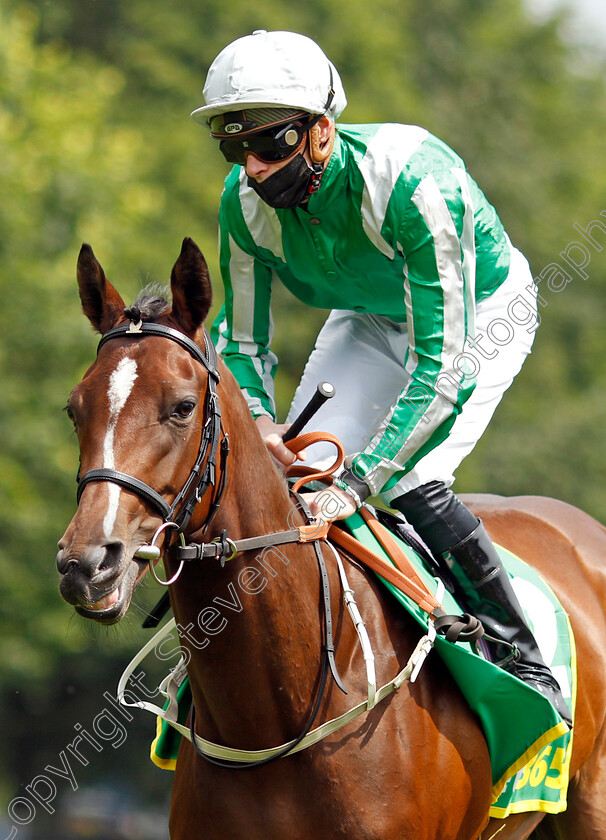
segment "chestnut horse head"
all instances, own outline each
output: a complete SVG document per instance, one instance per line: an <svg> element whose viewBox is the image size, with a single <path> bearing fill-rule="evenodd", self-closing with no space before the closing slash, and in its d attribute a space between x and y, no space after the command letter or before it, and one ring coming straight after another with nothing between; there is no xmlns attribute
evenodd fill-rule
<svg viewBox="0 0 606 840"><path fill-rule="evenodd" d="M206 262L192 239L186 239L171 275L172 308L165 298L151 294L145 295L130 309L107 279L90 246L83 245L78 260L78 285L83 309L95 330L104 335L96 360L68 398L67 411L80 441L79 508L61 540L57 560L63 597L82 615L106 624L118 621L128 609L134 587L145 572L147 563L136 556L141 544L149 542L163 521L189 517L187 490L200 493L190 478L191 467L200 460L202 429L208 407L200 395L205 393L209 367L216 370L210 342L205 340L203 323L211 303L211 289ZM141 341L146 329L154 331L154 337ZM193 518L199 519L205 514L202 505ZM211 349L210 364L200 364Z"/></svg>

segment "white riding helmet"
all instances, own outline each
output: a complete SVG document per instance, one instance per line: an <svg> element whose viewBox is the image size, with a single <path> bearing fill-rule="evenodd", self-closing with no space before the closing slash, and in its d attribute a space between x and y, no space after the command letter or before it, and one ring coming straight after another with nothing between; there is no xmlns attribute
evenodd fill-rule
<svg viewBox="0 0 606 840"><path fill-rule="evenodd" d="M319 46L310 38L293 32L257 30L253 34L238 39L223 49L209 68L203 92L206 105L194 110L191 115L198 122L206 124L211 117L223 113L270 106L300 109L311 114L326 114L333 119L337 119L346 106L347 101L339 74ZM331 88L335 95L330 96Z"/></svg>

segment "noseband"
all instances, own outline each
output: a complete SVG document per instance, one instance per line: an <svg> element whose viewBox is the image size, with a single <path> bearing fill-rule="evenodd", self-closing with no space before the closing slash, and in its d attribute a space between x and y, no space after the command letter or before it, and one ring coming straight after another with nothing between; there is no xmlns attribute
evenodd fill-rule
<svg viewBox="0 0 606 840"><path fill-rule="evenodd" d="M119 338L157 336L169 339L187 350L194 359L205 367L208 372L208 381L204 409L204 419L198 455L191 471L181 490L170 505L159 493L140 479L110 468L93 469L78 477L77 501L79 502L85 487L92 482L107 481L112 482L136 494L152 506L163 518L164 527L170 525L182 534L189 522L195 508L210 487L214 487L214 493L203 528L205 529L218 508L225 486L227 469L228 439L222 429L221 414L216 386L220 379L215 348L206 331L204 335L205 352L186 335L173 328L155 323L140 321L115 327L103 335L98 345L97 352L109 341ZM217 486L217 457L220 446L220 480Z"/></svg>

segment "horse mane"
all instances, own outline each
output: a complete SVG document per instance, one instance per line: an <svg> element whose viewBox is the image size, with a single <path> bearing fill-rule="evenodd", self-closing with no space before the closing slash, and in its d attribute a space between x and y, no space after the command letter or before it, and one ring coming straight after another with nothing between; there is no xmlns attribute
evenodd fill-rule
<svg viewBox="0 0 606 840"><path fill-rule="evenodd" d="M135 301L131 306L124 309L125 316L134 321L154 321L167 312L171 308L169 288L159 284L150 284L143 289Z"/></svg>

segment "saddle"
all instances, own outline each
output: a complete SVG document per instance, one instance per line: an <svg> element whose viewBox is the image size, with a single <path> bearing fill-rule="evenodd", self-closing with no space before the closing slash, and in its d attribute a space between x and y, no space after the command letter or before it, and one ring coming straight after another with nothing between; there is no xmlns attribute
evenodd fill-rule
<svg viewBox="0 0 606 840"><path fill-rule="evenodd" d="M387 561L344 529L333 524L328 532L328 538L342 549L414 601L433 621L437 633L442 633L449 642L459 641L472 642L479 640L483 635L483 628L478 619L468 613L445 614L437 600L403 550L399 541L404 542L418 555L434 576L446 584L436 560L425 546L406 526L400 518L385 511L379 512L365 505L360 510L360 515L388 557Z"/></svg>

